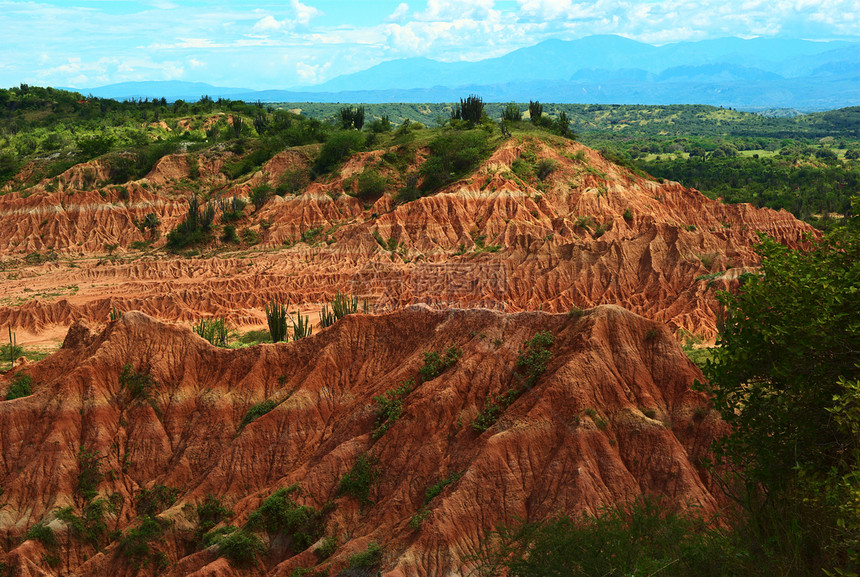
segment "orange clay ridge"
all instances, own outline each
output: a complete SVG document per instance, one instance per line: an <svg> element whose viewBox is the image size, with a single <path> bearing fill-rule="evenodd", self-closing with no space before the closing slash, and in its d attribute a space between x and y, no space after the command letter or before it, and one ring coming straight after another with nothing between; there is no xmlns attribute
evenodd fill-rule
<svg viewBox="0 0 860 577"><path fill-rule="evenodd" d="M33 394L0 403L0 561L16 575L106 575L285 576L304 566L334 576L373 543L383 547L377 570L386 577L465 575L474 570L484 540L500 524L598 512L606 506L659 495L665 504L711 516L727 503L704 467L711 441L726 428L693 383L703 378L675 340L678 329L714 339L718 304L713 294L758 265L753 248L760 232L795 247L814 230L782 211L721 204L675 182L657 182L629 172L578 143L525 137L507 139L475 172L430 196L399 205L389 193L403 187L402 177L379 161L383 151L353 155L338 171L294 196L274 197L256 212L250 205L235 227L257 232L260 243L207 247L197 256L163 251L164 235L184 218L190 193L186 156L165 156L145 178L121 186L93 187L107 169L98 160L71 168L56 179L0 198L0 326L10 325L22 344L66 337L60 350L38 363L20 362L0 377L0 400L26 377ZM277 297L313 316L337 292L369 299L370 314L352 314L300 341L232 349L215 348L190 331L190 320L224 316L232 327L263 327L265 303ZM313 149L290 149L241 181L228 181L219 170L230 154L200 154L198 180L229 199L309 165ZM257 511L273 494L307 515L307 524L271 532ZM219 556L219 541L239 531L264 544L257 562L245 565ZM389 191L367 207L353 196L355 177L370 165L387 177ZM521 360L536 335L551 341L546 369L529 383ZM558 163L544 181L516 177L510 165L524 155ZM161 219L162 236L145 249L134 222L153 212ZM346 490L342 479L365 463L365 493ZM483 427L474 426L511 390L518 391ZM35 538L33 526L51 528L56 544ZM201 506L218 502L225 512L208 521ZM450 360L427 374L428 352ZM131 538L145 533L145 549ZM427 156L419 149L413 169Z"/></svg>
<svg viewBox="0 0 860 577"><path fill-rule="evenodd" d="M431 196L397 205L389 192L367 207L350 194L363 168L378 165L392 192L403 186L398 172L380 161L383 150L354 155L336 173L292 196L275 196L256 213L250 204L235 228L256 232L262 240L252 247L229 245L190 258L161 251L167 232L184 218L190 193L187 157L177 154L163 158L145 178L119 186L87 188L87 183L107 179L107 167L100 159L73 167L49 183L0 197L0 326L11 325L23 343L49 333L61 340L65 329L78 319L105 323L111 310L139 310L161 320L190 322L203 317L224 316L234 328L265 325L264 304L274 297L289 298L292 305L313 314L339 291L368 297L374 311L386 311L421 302L436 307L486 307L507 312L530 310L561 312L611 303L710 340L716 335L715 291L758 263L752 248L761 232L789 245L797 245L813 229L786 212L720 203L673 182L653 182L605 160L599 153L573 142L522 137L507 140L474 173ZM254 186L277 182L286 171L308 168L311 150L291 149L275 156L258 172L238 182L229 182L219 170L231 153L199 155L199 183L218 189L218 198L247 197ZM525 153L559 163L544 181L523 181L511 172L511 164ZM149 250L131 250L130 244L147 240L133 223L154 212L161 221L161 236ZM55 255L57 260L28 264L26 254Z"/></svg>

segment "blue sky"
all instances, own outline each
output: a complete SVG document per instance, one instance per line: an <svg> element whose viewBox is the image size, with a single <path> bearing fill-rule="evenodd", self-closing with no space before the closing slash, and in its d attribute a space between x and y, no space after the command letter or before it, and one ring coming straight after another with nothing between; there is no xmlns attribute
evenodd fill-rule
<svg viewBox="0 0 860 577"><path fill-rule="evenodd" d="M0 86L27 84L90 88L123 81L182 80L256 89L308 86L391 59L420 56L449 61L494 57L549 38L573 39L594 34L616 34L654 44L732 36L857 40L860 35L860 4L855 0L605 0L582 2L571 0L271 0L229 2L217 0L96 0L78 1L0 0Z"/></svg>

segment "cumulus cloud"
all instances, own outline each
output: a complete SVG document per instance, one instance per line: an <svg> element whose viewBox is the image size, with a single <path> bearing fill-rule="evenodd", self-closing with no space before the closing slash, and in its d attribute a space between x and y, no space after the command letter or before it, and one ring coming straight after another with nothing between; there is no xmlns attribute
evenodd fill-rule
<svg viewBox="0 0 860 577"><path fill-rule="evenodd" d="M409 5L406 3L400 3L397 7L386 19L387 22L404 22L409 10Z"/></svg>

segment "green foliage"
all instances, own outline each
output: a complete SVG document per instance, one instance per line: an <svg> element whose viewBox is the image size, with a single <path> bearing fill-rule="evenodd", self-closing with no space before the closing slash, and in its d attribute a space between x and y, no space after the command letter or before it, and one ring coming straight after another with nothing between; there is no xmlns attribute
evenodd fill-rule
<svg viewBox="0 0 860 577"><path fill-rule="evenodd" d="M224 506L223 499L209 493L202 502L196 506L196 511L198 519L197 528L197 532L198 540L204 534L223 521L230 518L233 514L232 510Z"/></svg>
<svg viewBox="0 0 860 577"><path fill-rule="evenodd" d="M268 202L274 191L268 184L261 184L252 188L250 195L250 199L256 211L258 211Z"/></svg>
<svg viewBox="0 0 860 577"><path fill-rule="evenodd" d="M266 552L266 547L262 541L254 534L244 530L237 530L224 537L218 545L218 555L227 559L234 565L238 567L249 567L258 563L258 557Z"/></svg>
<svg viewBox="0 0 860 577"><path fill-rule="evenodd" d="M506 121L513 122L518 122L522 120L522 112L519 106L516 102L509 102L506 106L502 113L502 119Z"/></svg>
<svg viewBox="0 0 860 577"><path fill-rule="evenodd" d="M251 246L258 244L261 240L261 235L257 231L250 229L245 228L241 232L241 238L243 242Z"/></svg>
<svg viewBox="0 0 860 577"><path fill-rule="evenodd" d="M364 453L357 456L356 460L352 467L340 480L338 488L338 494L351 496L355 498L364 506L371 505L370 494L371 488L378 478L381 473L378 467L376 458L370 455Z"/></svg>
<svg viewBox="0 0 860 577"><path fill-rule="evenodd" d="M152 389L156 384L155 380L147 373L140 373L135 370L132 365L126 363L123 367L118 380L121 389L127 389L130 399L149 399L151 394Z"/></svg>
<svg viewBox="0 0 860 577"><path fill-rule="evenodd" d="M733 558L736 551L718 530L710 529L700 520L692 516L674 513L654 499L605 509L596 517L584 515L576 520L564 515L539 524L524 524L514 529L501 529L494 534L494 543L489 554L476 556L479 574L491 574L503 568L510 577L591 577L596 575L619 577L634 575L659 575L668 577L740 575Z"/></svg>
<svg viewBox="0 0 860 577"><path fill-rule="evenodd" d="M370 569L377 568L382 564L384 556L384 548L375 541L371 541L363 552L350 556L348 564L350 569Z"/></svg>
<svg viewBox="0 0 860 577"><path fill-rule="evenodd" d="M374 119L368 127L371 132L378 134L390 132L392 130L392 126L388 114L384 114L380 117Z"/></svg>
<svg viewBox="0 0 860 577"><path fill-rule="evenodd" d="M265 500L261 506L249 516L247 528L251 530L264 530L271 535L281 534L289 538L290 546L293 551L297 553L307 548L322 536L324 529L324 521L323 514L312 507L299 505L290 496L301 492L297 484L278 490Z"/></svg>
<svg viewBox="0 0 860 577"><path fill-rule="evenodd" d="M320 561L328 559L338 549L338 539L334 536L326 536L319 547L314 551Z"/></svg>
<svg viewBox="0 0 860 577"><path fill-rule="evenodd" d="M7 401L28 396L32 394L31 386L33 381L31 376L22 373L18 373L13 378L10 386L7 392L6 399Z"/></svg>
<svg viewBox="0 0 860 577"><path fill-rule="evenodd" d="M199 197L195 194L188 201L189 206L184 220L168 233L166 246L170 249L176 251L190 246L208 243L211 239L211 229L215 215L215 205L208 201L201 211Z"/></svg>
<svg viewBox="0 0 860 577"><path fill-rule="evenodd" d="M341 122L341 128L348 130L353 128L357 130L361 130L364 124L365 116L365 109L362 105L358 107L344 107L340 109L339 114Z"/></svg>
<svg viewBox="0 0 860 577"><path fill-rule="evenodd" d="M73 537L93 546L98 547L106 541L108 533L107 527L104 517L107 509L114 509L111 503L103 499L94 499L84 502L82 509L82 515L78 516L72 506L54 510L55 517L64 522L69 529L70 533Z"/></svg>
<svg viewBox="0 0 860 577"><path fill-rule="evenodd" d="M541 124L543 113L543 105L538 101L529 101L529 107L530 121L532 124L539 125Z"/></svg>
<svg viewBox="0 0 860 577"><path fill-rule="evenodd" d="M280 342L286 340L288 336L288 321L289 315L287 311L290 302L284 303L277 299L272 299L269 303L265 305L265 312L272 342Z"/></svg>
<svg viewBox="0 0 860 577"><path fill-rule="evenodd" d="M230 224L227 224L223 226L221 238L221 242L235 244L239 242L239 238L237 234L235 226Z"/></svg>
<svg viewBox="0 0 860 577"><path fill-rule="evenodd" d="M479 96L471 95L464 99L461 98L459 104L455 104L452 109L451 116L452 120L460 120L467 123L472 126L480 123L485 114L483 100Z"/></svg>
<svg viewBox="0 0 860 577"><path fill-rule="evenodd" d="M152 517L173 505L176 501L179 492L178 489L160 484L156 484L150 489L143 489L135 496L135 504L137 512L141 515Z"/></svg>
<svg viewBox="0 0 860 577"><path fill-rule="evenodd" d="M151 546L153 541L161 539L165 530L167 523L166 521L150 516L146 516L140 525L128 530L119 540L119 551L126 557L133 560L136 564L142 564L148 562L153 553Z"/></svg>
<svg viewBox="0 0 860 577"><path fill-rule="evenodd" d="M284 172L279 181L275 190L276 194L283 196L287 194L297 195L307 187L310 183L309 175L307 170L302 168L296 168Z"/></svg>
<svg viewBox="0 0 860 577"><path fill-rule="evenodd" d="M268 399L266 400L251 406L243 417L239 425L238 430L241 431L244 427L248 425L258 418L266 414L275 408L277 404L274 400Z"/></svg>
<svg viewBox="0 0 860 577"><path fill-rule="evenodd" d="M356 313L358 310L359 299L357 295L348 295L343 293L337 292L330 302L330 305L323 305L320 315L320 324L322 328L329 327L345 316ZM364 311L366 314L368 305L366 298L364 304Z"/></svg>
<svg viewBox="0 0 860 577"><path fill-rule="evenodd" d="M430 154L421 167L420 172L424 179L420 189L423 194L428 194L437 190L475 169L490 149L487 133L481 130L443 132L428 144Z"/></svg>
<svg viewBox="0 0 860 577"><path fill-rule="evenodd" d="M374 396L373 401L376 406L376 427L372 434L373 439L377 439L384 435L387 431L402 414L402 400L413 390L414 382L410 379L399 387L387 391L382 395Z"/></svg>
<svg viewBox="0 0 860 577"><path fill-rule="evenodd" d="M437 496L449 485L453 484L461 478L463 474L462 472L453 472L447 477L442 479L427 489L425 493L425 498L424 500L425 504L429 504L429 502Z"/></svg>
<svg viewBox="0 0 860 577"><path fill-rule="evenodd" d="M554 160L550 159L541 159L538 163L535 169L535 173L540 180L544 180L558 167L558 163Z"/></svg>
<svg viewBox="0 0 860 577"><path fill-rule="evenodd" d="M363 133L355 131L342 131L332 134L324 144L316 161L313 170L314 174L319 175L325 174L330 172L345 158L352 153L362 150L364 145L364 137Z"/></svg>
<svg viewBox="0 0 860 577"><path fill-rule="evenodd" d="M705 371L710 383L704 387L713 395L714 406L732 430L713 447L718 466L742 473L726 480L750 515L749 526L757 543L767 544L797 574L811 574L823 567L841 567L856 570L860 565L856 537L860 524L860 511L844 505L857 499L856 480L860 475L860 440L848 409L860 403L856 383L860 375L860 243L860 232L843 230L811 242L807 250L793 251L765 237L757 249L762 258L760 273L746 278L736 293L718 295L727 310L718 342ZM787 522L796 530L784 531Z"/></svg>
<svg viewBox="0 0 860 577"><path fill-rule="evenodd" d="M24 540L37 540L47 547L52 547L57 545L57 540L53 530L42 522L39 522L31 527L24 535Z"/></svg>
<svg viewBox="0 0 860 577"><path fill-rule="evenodd" d="M435 351L424 351L424 364L418 371L419 379L421 383L432 380L439 376L442 372L454 364L462 355L462 350L452 344L443 354Z"/></svg>
<svg viewBox="0 0 860 577"><path fill-rule="evenodd" d="M384 192L388 180L380 174L377 170L371 169L365 169L358 177L358 188L356 196L364 202L368 202L373 201L380 197Z"/></svg>
<svg viewBox="0 0 860 577"><path fill-rule="evenodd" d="M85 502L89 502L97 496L97 492L98 486L104 478L100 462L102 458L98 453L91 452L84 447L81 447L77 456L78 466L77 492L83 498Z"/></svg>
<svg viewBox="0 0 860 577"><path fill-rule="evenodd" d="M554 343L554 338L551 332L546 331L535 334L533 338L525 342L526 350L520 350L516 363L517 371L513 376L514 383L501 396L491 395L484 407L478 414L472 424L473 430L478 433L482 433L490 428L507 408L524 392L534 387L540 377L546 369L552 354L549 349Z"/></svg>
<svg viewBox="0 0 860 577"><path fill-rule="evenodd" d="M192 329L197 335L206 340L211 344L215 346L223 347L227 346L228 333L229 331L225 316L218 318L201 319L196 323L192 325Z"/></svg>

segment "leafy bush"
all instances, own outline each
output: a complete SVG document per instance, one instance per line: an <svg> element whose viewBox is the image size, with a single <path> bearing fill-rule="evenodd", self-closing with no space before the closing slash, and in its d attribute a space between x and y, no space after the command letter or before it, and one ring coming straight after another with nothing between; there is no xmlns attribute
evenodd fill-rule
<svg viewBox="0 0 860 577"><path fill-rule="evenodd" d="M373 503L369 497L371 488L380 475L376 458L365 453L358 456L352 467L341 479L338 488L338 494L343 494L351 496L355 498L360 502L362 506L367 506Z"/></svg>
<svg viewBox="0 0 860 577"><path fill-rule="evenodd" d="M538 162L535 172L539 180L544 180L557 168L558 164L555 160L549 159L543 159Z"/></svg>
<svg viewBox="0 0 860 577"><path fill-rule="evenodd" d="M353 152L360 151L364 145L364 136L361 132L353 131L340 131L331 135L323 146L314 166L314 174L321 175L330 172L345 158Z"/></svg>
<svg viewBox="0 0 860 577"><path fill-rule="evenodd" d="M96 453L91 452L82 446L77 456L79 470L77 486L78 492L84 500L89 502L96 497L98 485L102 482L104 475L101 469L101 457Z"/></svg>
<svg viewBox="0 0 860 577"><path fill-rule="evenodd" d="M370 131L377 134L389 132L392 130L392 126L387 114L383 114L380 118L375 118L368 127Z"/></svg>
<svg viewBox="0 0 860 577"><path fill-rule="evenodd" d="M675 577L691 575L735 575L739 577L744 572L738 571L737 560L743 559L718 530L708 528L701 520L691 516L676 514L654 499L606 509L596 517L585 515L576 519L563 515L542 523L523 525L515 529L503 529L496 534L496 541L500 546L491 554L474 560L481 569L502 565L512 577L588 577L596 575L620 576L627 575L657 575Z"/></svg>
<svg viewBox="0 0 860 577"><path fill-rule="evenodd" d="M296 169L288 170L282 175L276 187L275 193L283 197L286 194L298 194L310 184L310 180L307 169L297 168Z"/></svg>
<svg viewBox="0 0 860 577"><path fill-rule="evenodd" d="M31 527L24 535L24 540L37 540L47 547L52 547L58 544L53 529L42 522L39 522Z"/></svg>
<svg viewBox="0 0 860 577"><path fill-rule="evenodd" d="M273 192L272 187L267 184L261 184L251 189L250 199L256 211L259 211L268 201Z"/></svg>
<svg viewBox="0 0 860 577"><path fill-rule="evenodd" d="M438 495L449 485L454 483L462 477L463 472L455 472L444 478L430 487L426 490L424 502L427 504Z"/></svg>
<svg viewBox="0 0 860 577"><path fill-rule="evenodd" d="M265 500L261 506L249 516L247 527L252 530L264 530L270 534L282 534L291 538L291 549L296 552L302 551L318 540L324 531L323 515L312 507L299 505L289 496L300 491L298 484L278 490Z"/></svg>
<svg viewBox="0 0 860 577"><path fill-rule="evenodd" d="M373 540L368 545L365 551L350 556L349 561L349 569L368 569L377 568L383 563L384 548Z"/></svg>
<svg viewBox="0 0 860 577"><path fill-rule="evenodd" d="M266 548L262 541L255 535L244 530L238 530L224 537L218 545L218 555L226 558L233 564L239 567L247 567L258 564L258 557L266 552Z"/></svg>
<svg viewBox="0 0 860 577"><path fill-rule="evenodd" d="M399 387L387 391L382 395L373 397L373 402L377 405L376 410L377 416L376 423L376 427L372 434L373 439L377 439L383 435L401 415L402 411L402 399L411 392L414 384L411 379Z"/></svg>
<svg viewBox="0 0 860 577"><path fill-rule="evenodd" d="M32 393L31 387L32 383L32 377L22 373L18 373L13 379L11 384L7 392L6 399L7 401L31 395Z"/></svg>
<svg viewBox="0 0 860 577"><path fill-rule="evenodd" d="M420 171L424 179L421 189L424 194L437 190L450 183L470 171L474 170L489 151L488 135L483 131L476 130L472 131L454 131L446 132L438 136L428 144L430 154L422 166Z"/></svg>
<svg viewBox="0 0 860 577"><path fill-rule="evenodd" d="M534 387L540 377L546 369L551 353L548 348L554 344L554 337L550 332L545 331L536 334L533 338L525 342L526 350L520 351L516 365L518 373L514 373L514 379L519 382L512 386L500 396L491 395L473 422L472 427L475 432L481 433L489 429L498 419L504 411L524 392Z"/></svg>
<svg viewBox="0 0 860 577"><path fill-rule="evenodd" d="M205 496L204 501L196 506L196 511L198 519L198 524L197 532L198 538L226 519L232 517L233 513L229 508L225 507L221 498L210 493Z"/></svg>
<svg viewBox="0 0 860 577"><path fill-rule="evenodd" d="M166 522L162 520L150 516L146 516L140 525L127 531L119 540L119 551L125 556L139 562L143 562L148 560L153 551L150 546L153 541L161 538L165 530Z"/></svg>
<svg viewBox="0 0 860 577"><path fill-rule="evenodd" d="M426 382L434 379L442 373L446 369L454 364L459 359L462 354L462 350L452 344L442 355L435 351L428 351L424 352L424 364L418 371L420 382Z"/></svg>
<svg viewBox="0 0 860 577"><path fill-rule="evenodd" d="M233 196L228 202L224 199L218 199L218 205L221 211L220 222L225 223L232 222L238 220L243 216L243 212L246 205L245 201L237 196Z"/></svg>
<svg viewBox="0 0 860 577"><path fill-rule="evenodd" d="M314 552L321 561L329 558L338 548L338 539L334 536L326 536L319 547Z"/></svg>
<svg viewBox="0 0 860 577"><path fill-rule="evenodd" d="M366 169L358 176L358 185L357 198L365 202L369 202L378 198L383 194L387 183L387 179L374 169Z"/></svg>
<svg viewBox="0 0 860 577"><path fill-rule="evenodd" d="M148 373L140 373L135 370L132 365L126 363L123 367L118 379L121 389L127 389L130 399L149 399L151 391L156 382Z"/></svg>
<svg viewBox="0 0 860 577"><path fill-rule="evenodd" d="M227 224L223 226L221 238L221 242L235 244L239 242L239 238L237 234L235 226L230 224Z"/></svg>
<svg viewBox="0 0 860 577"><path fill-rule="evenodd" d="M178 489L160 484L156 484L150 489L143 489L135 496L135 505L138 513L145 516L153 517L174 504L179 493Z"/></svg>
<svg viewBox="0 0 860 577"><path fill-rule="evenodd" d="M239 425L238 430L241 431L244 427L248 425L258 418L266 414L275 408L277 404L274 400L268 399L262 402L252 405L245 414Z"/></svg>

